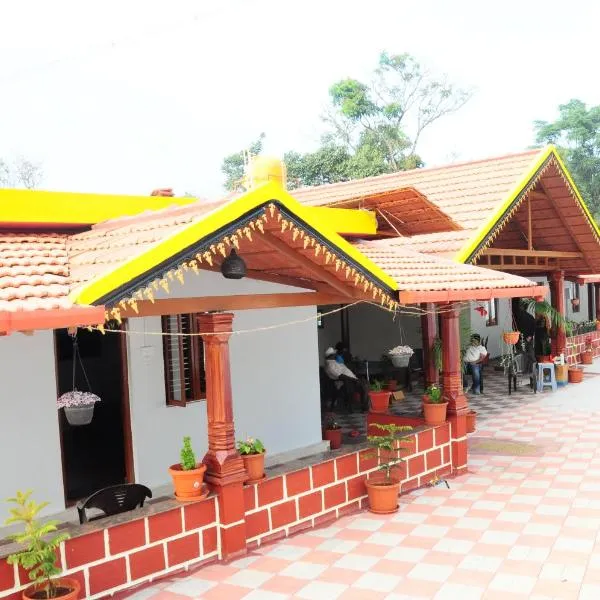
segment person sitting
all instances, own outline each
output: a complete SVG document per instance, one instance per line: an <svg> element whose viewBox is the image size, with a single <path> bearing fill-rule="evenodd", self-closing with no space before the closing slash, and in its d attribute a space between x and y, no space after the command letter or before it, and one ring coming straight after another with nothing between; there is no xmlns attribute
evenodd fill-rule
<svg viewBox="0 0 600 600"><path fill-rule="evenodd" d="M327 376L334 381L337 389L345 388L347 400L347 409L351 412L352 399L356 393L360 396L361 407L363 411L367 411L367 394L364 385L346 365L337 361L337 353L335 349L331 347L325 351L325 357L324 370Z"/></svg>
<svg viewBox="0 0 600 600"><path fill-rule="evenodd" d="M467 348L464 355L464 361L466 368L466 372L471 374L472 378L472 386L470 391L475 394L480 394L481 390L481 371L482 365L488 354L487 350L481 343L481 337L477 334L473 334L470 340L470 344Z"/></svg>

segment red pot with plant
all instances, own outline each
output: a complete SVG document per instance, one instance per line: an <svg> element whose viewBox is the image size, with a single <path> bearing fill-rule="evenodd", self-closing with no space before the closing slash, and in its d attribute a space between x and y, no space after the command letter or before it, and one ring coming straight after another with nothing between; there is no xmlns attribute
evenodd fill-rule
<svg viewBox="0 0 600 600"><path fill-rule="evenodd" d="M570 367L568 371L568 379L569 383L582 383L583 379L584 372L582 368L576 367Z"/></svg>
<svg viewBox="0 0 600 600"><path fill-rule="evenodd" d="M336 422L334 418L331 417L326 420L323 431L323 439L330 442L330 450L340 449L342 442L342 429L340 425Z"/></svg>
<svg viewBox="0 0 600 600"><path fill-rule="evenodd" d="M446 420L447 407L448 403L443 401L441 388L437 384L433 384L428 387L424 396L423 408L424 412L425 422L428 425L434 426L443 424Z"/></svg>
<svg viewBox="0 0 600 600"><path fill-rule="evenodd" d="M369 397L371 405L371 412L376 413L386 413L389 407L390 391L383 389L383 383L378 380L374 380L370 385Z"/></svg>
<svg viewBox="0 0 600 600"><path fill-rule="evenodd" d="M404 460L396 455L396 451L412 443L407 440L401 439L400 433L413 430L411 426L400 426L393 424L379 424L373 423L372 427L382 430L382 435L368 436L368 442L372 449L372 455L377 457L379 473L370 476L365 482L367 490L370 511L377 514L388 514L398 511L398 497L400 493L401 482L394 470Z"/></svg>
<svg viewBox="0 0 600 600"><path fill-rule="evenodd" d="M392 392L396 391L398 386L397 381L398 380L391 379L386 382L386 389Z"/></svg>
<svg viewBox="0 0 600 600"><path fill-rule="evenodd" d="M516 345L518 342L520 338L520 332L518 331L507 331L503 332L503 338L504 342L508 345Z"/></svg>
<svg viewBox="0 0 600 600"><path fill-rule="evenodd" d="M260 480L265 477L264 468L264 460L266 451L262 442L259 439L250 437L245 440L237 442L237 448L242 458L246 470L248 474L248 478L244 483L252 483Z"/></svg>
<svg viewBox="0 0 600 600"><path fill-rule="evenodd" d="M175 497L181 501L191 501L196 499L203 494L203 480L206 469L206 465L202 463L198 463L191 445L191 439L188 435L183 438L183 446L180 452L180 463L169 467L169 472L171 476L175 490Z"/></svg>
<svg viewBox="0 0 600 600"><path fill-rule="evenodd" d="M593 340L591 336L587 336L585 341L586 343L586 348L581 354L581 362L585 365L589 365L593 364Z"/></svg>
<svg viewBox="0 0 600 600"><path fill-rule="evenodd" d="M76 579L65 577L58 577L62 571L57 564L57 555L61 544L70 537L66 532L50 537L57 529L58 521L49 521L42 523L38 520L39 513L48 504L44 503L37 503L30 498L31 492L17 492L16 496L9 501L12 505L10 518L6 520L5 525L22 524L23 530L8 537L22 546L22 550L8 556L7 561L9 565L15 564L24 569L34 584L22 592L22 600L78 600L80 592L80 584Z"/></svg>

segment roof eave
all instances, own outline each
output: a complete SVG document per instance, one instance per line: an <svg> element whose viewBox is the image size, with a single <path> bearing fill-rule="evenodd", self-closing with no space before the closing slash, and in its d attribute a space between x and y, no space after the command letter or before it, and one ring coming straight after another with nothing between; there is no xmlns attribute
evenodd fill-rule
<svg viewBox="0 0 600 600"><path fill-rule="evenodd" d="M405 305L421 303L447 303L463 301L488 301L498 298L531 297L538 299L542 299L547 295L548 291L547 286L529 286L525 287L490 288L466 290L424 290L420 291L410 290L399 290L399 300L400 304Z"/></svg>

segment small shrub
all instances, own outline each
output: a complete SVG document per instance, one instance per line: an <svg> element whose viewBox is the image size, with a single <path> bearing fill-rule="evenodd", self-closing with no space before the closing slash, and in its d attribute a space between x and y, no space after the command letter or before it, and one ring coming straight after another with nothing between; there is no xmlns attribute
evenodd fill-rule
<svg viewBox="0 0 600 600"><path fill-rule="evenodd" d="M191 444L191 440L190 436L185 436L183 439L183 447L180 453L180 464L183 471L191 470L196 468L197 464L196 458L193 450Z"/></svg>

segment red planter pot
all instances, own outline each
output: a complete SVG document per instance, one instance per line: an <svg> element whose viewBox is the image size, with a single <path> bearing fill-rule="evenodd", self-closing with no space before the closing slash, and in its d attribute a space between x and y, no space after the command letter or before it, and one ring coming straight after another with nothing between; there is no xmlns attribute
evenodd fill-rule
<svg viewBox="0 0 600 600"><path fill-rule="evenodd" d="M195 469L187 470L183 470L180 464L173 465L169 468L169 472L172 478L175 491L176 498L181 501L190 501L195 499L202 495L203 491L203 480L206 469L206 465L199 462Z"/></svg>
<svg viewBox="0 0 600 600"><path fill-rule="evenodd" d="M589 365L593 364L593 351L591 350L586 350L581 353L581 360L582 364L587 365Z"/></svg>
<svg viewBox="0 0 600 600"><path fill-rule="evenodd" d="M342 428L336 429L328 429L324 430L323 437L324 440L330 441L330 449L333 450L340 448L342 443Z"/></svg>
<svg viewBox="0 0 600 600"><path fill-rule="evenodd" d="M466 421L467 433L471 433L475 432L476 428L476 418L477 414L476 411L471 410L467 413L466 417Z"/></svg>
<svg viewBox="0 0 600 600"><path fill-rule="evenodd" d="M446 420L447 409L448 403L442 403L434 404L427 402L423 402L423 407L425 420L425 424L434 426L443 424Z"/></svg>
<svg viewBox="0 0 600 600"><path fill-rule="evenodd" d="M381 478L372 477L364 482L367 489L369 504L369 510L376 514L388 514L397 512L399 507L398 500L401 483L397 480L386 481Z"/></svg>
<svg viewBox="0 0 600 600"><path fill-rule="evenodd" d="M584 375L583 369L579 368L569 368L568 375L569 384L570 383L581 383L583 380L583 373Z"/></svg>
<svg viewBox="0 0 600 600"><path fill-rule="evenodd" d="M371 412L376 413L386 413L389 406L390 392L386 391L374 392L369 392L369 396L371 404Z"/></svg>
<svg viewBox="0 0 600 600"><path fill-rule="evenodd" d="M53 600L78 600L80 593L80 584L78 580L66 577L54 581L59 589L61 588L69 591L60 595L55 596ZM38 595L40 589L33 586L26 589L22 592L22 600L33 600L40 597Z"/></svg>
<svg viewBox="0 0 600 600"><path fill-rule="evenodd" d="M260 480L264 477L264 464L265 452L258 454L245 454L241 455L243 460L244 466L248 474L248 478L245 483L251 483Z"/></svg>

